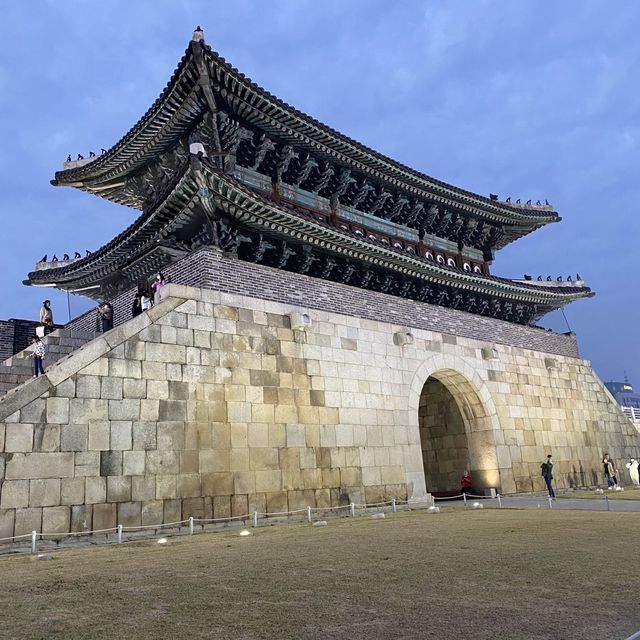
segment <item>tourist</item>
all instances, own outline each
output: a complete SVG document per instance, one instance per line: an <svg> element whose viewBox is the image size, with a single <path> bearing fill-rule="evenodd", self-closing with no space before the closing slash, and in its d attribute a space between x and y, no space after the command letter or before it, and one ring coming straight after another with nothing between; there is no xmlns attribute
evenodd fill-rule
<svg viewBox="0 0 640 640"><path fill-rule="evenodd" d="M461 479L461 490L463 494L468 494L472 493L472 478L471 474L469 470L465 470Z"/></svg>
<svg viewBox="0 0 640 640"><path fill-rule="evenodd" d="M544 478L549 495L550 499L555 499L555 493L552 484L553 477L552 470L553 470L552 455L548 453L546 461L541 464L541 474Z"/></svg>
<svg viewBox="0 0 640 640"><path fill-rule="evenodd" d="M151 286L154 292L154 304L157 304L160 300L161 290L166 284L165 278L162 272L159 272Z"/></svg>
<svg viewBox="0 0 640 640"><path fill-rule="evenodd" d="M626 468L629 469L630 478L634 486L640 486L640 477L639 468L640 464L635 458L631 458L630 462L626 463Z"/></svg>
<svg viewBox="0 0 640 640"><path fill-rule="evenodd" d="M34 335L32 339L33 348L32 355L34 362L34 377L38 377L38 375L44 375L43 363L43 359L46 353L45 346L38 335Z"/></svg>
<svg viewBox="0 0 640 640"><path fill-rule="evenodd" d="M603 460L604 472L605 477L609 490L614 489L618 484L615 466L613 462L610 458L608 453L605 453Z"/></svg>
<svg viewBox="0 0 640 640"><path fill-rule="evenodd" d="M53 331L53 317L50 300L45 300L41 309L40 310L40 322L44 329L44 335Z"/></svg>
<svg viewBox="0 0 640 640"><path fill-rule="evenodd" d="M101 321L101 328L103 333L105 333L113 328L113 309L109 302L105 302L98 306L98 311Z"/></svg>
<svg viewBox="0 0 640 640"><path fill-rule="evenodd" d="M141 309L142 311L146 311L150 309L152 305L152 302L149 296L147 291L146 291L141 294Z"/></svg>
<svg viewBox="0 0 640 640"><path fill-rule="evenodd" d="M138 290L135 295L133 301L131 310L132 318L138 316L142 311L141 294Z"/></svg>

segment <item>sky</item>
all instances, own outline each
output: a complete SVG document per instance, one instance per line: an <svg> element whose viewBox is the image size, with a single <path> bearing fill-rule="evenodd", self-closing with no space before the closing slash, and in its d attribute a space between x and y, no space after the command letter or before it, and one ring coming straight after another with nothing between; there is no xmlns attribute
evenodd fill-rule
<svg viewBox="0 0 640 640"><path fill-rule="evenodd" d="M438 179L484 195L550 201L563 219L509 245L498 253L491 270L498 276L521 278L523 274L562 276L579 273L597 294L544 317L542 326L577 333L582 357L591 360L602 380L621 380L625 372L640 389L640 352L637 327L640 299L636 290L639 243L640 93L637 71L640 66L640 4L635 0L598 1L582 0L460 0L453 2L422 0L232 0L120 0L0 1L0 289L0 318L35 318L44 294L51 298L58 323L68 320L67 294L21 285L41 256L97 249L134 221L137 212L69 188L54 188L48 183L67 157L111 147L144 113L164 88L185 50L195 25L202 25L207 43L254 81L287 102L358 141ZM83 297L69 296L72 317L94 305Z"/></svg>

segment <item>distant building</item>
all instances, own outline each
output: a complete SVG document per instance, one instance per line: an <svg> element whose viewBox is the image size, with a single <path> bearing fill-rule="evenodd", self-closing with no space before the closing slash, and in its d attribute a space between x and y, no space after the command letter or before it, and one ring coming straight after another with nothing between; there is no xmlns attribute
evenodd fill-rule
<svg viewBox="0 0 640 640"><path fill-rule="evenodd" d="M606 382L605 385L614 398L622 408L626 416L633 422L640 422L640 394L634 392L632 386L627 379L625 382Z"/></svg>

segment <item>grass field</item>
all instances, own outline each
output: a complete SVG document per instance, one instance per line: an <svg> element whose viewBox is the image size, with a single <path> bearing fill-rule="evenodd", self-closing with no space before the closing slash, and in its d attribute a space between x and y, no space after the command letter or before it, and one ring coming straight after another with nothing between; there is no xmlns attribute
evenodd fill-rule
<svg viewBox="0 0 640 640"><path fill-rule="evenodd" d="M640 628L640 573L636 563L640 514L633 513L456 509L438 514L419 512L391 515L382 521L363 518L330 521L326 528L299 524L258 529L255 536L240 537L237 531L176 538L164 547L152 541L62 551L52 554L52 561L35 561L29 556L1 556L0 637L20 639L63 639L268 638L385 639L389 638L590 640L625 638Z"/></svg>
<svg viewBox="0 0 640 640"><path fill-rule="evenodd" d="M610 500L640 500L640 489L625 488L625 491L618 491L605 489L603 494L596 494L595 491L580 491L570 492L558 495L559 498L586 499L598 499L602 500L605 494Z"/></svg>

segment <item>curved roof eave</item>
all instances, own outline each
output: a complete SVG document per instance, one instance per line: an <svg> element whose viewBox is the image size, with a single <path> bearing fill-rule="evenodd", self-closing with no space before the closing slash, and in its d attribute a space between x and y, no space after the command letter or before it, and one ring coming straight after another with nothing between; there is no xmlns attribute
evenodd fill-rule
<svg viewBox="0 0 640 640"><path fill-rule="evenodd" d="M213 73L233 85L236 90L243 89L246 96L263 109L267 104L272 112L264 115L272 118L278 114L281 127L290 127L297 136L303 136L323 147L332 155L341 154L347 160L363 164L369 168L383 173L388 180L411 185L425 192L434 191L441 196L455 198L451 206L464 205L479 209L484 215L503 217L512 224L527 224L537 227L559 220L558 213L549 209L539 210L495 201L435 179L390 158L346 136L286 103L250 80L205 44L206 59L212 63ZM131 164L132 159L149 143L172 117L172 99L175 94L191 95L197 85L193 78L198 75L192 49L200 44L191 42L165 88L158 98L137 123L114 145L105 153L80 167L56 172L53 184L73 186L85 180L99 178L119 167ZM158 149L162 146L162 139L155 141ZM154 127L156 121L162 125Z"/></svg>

